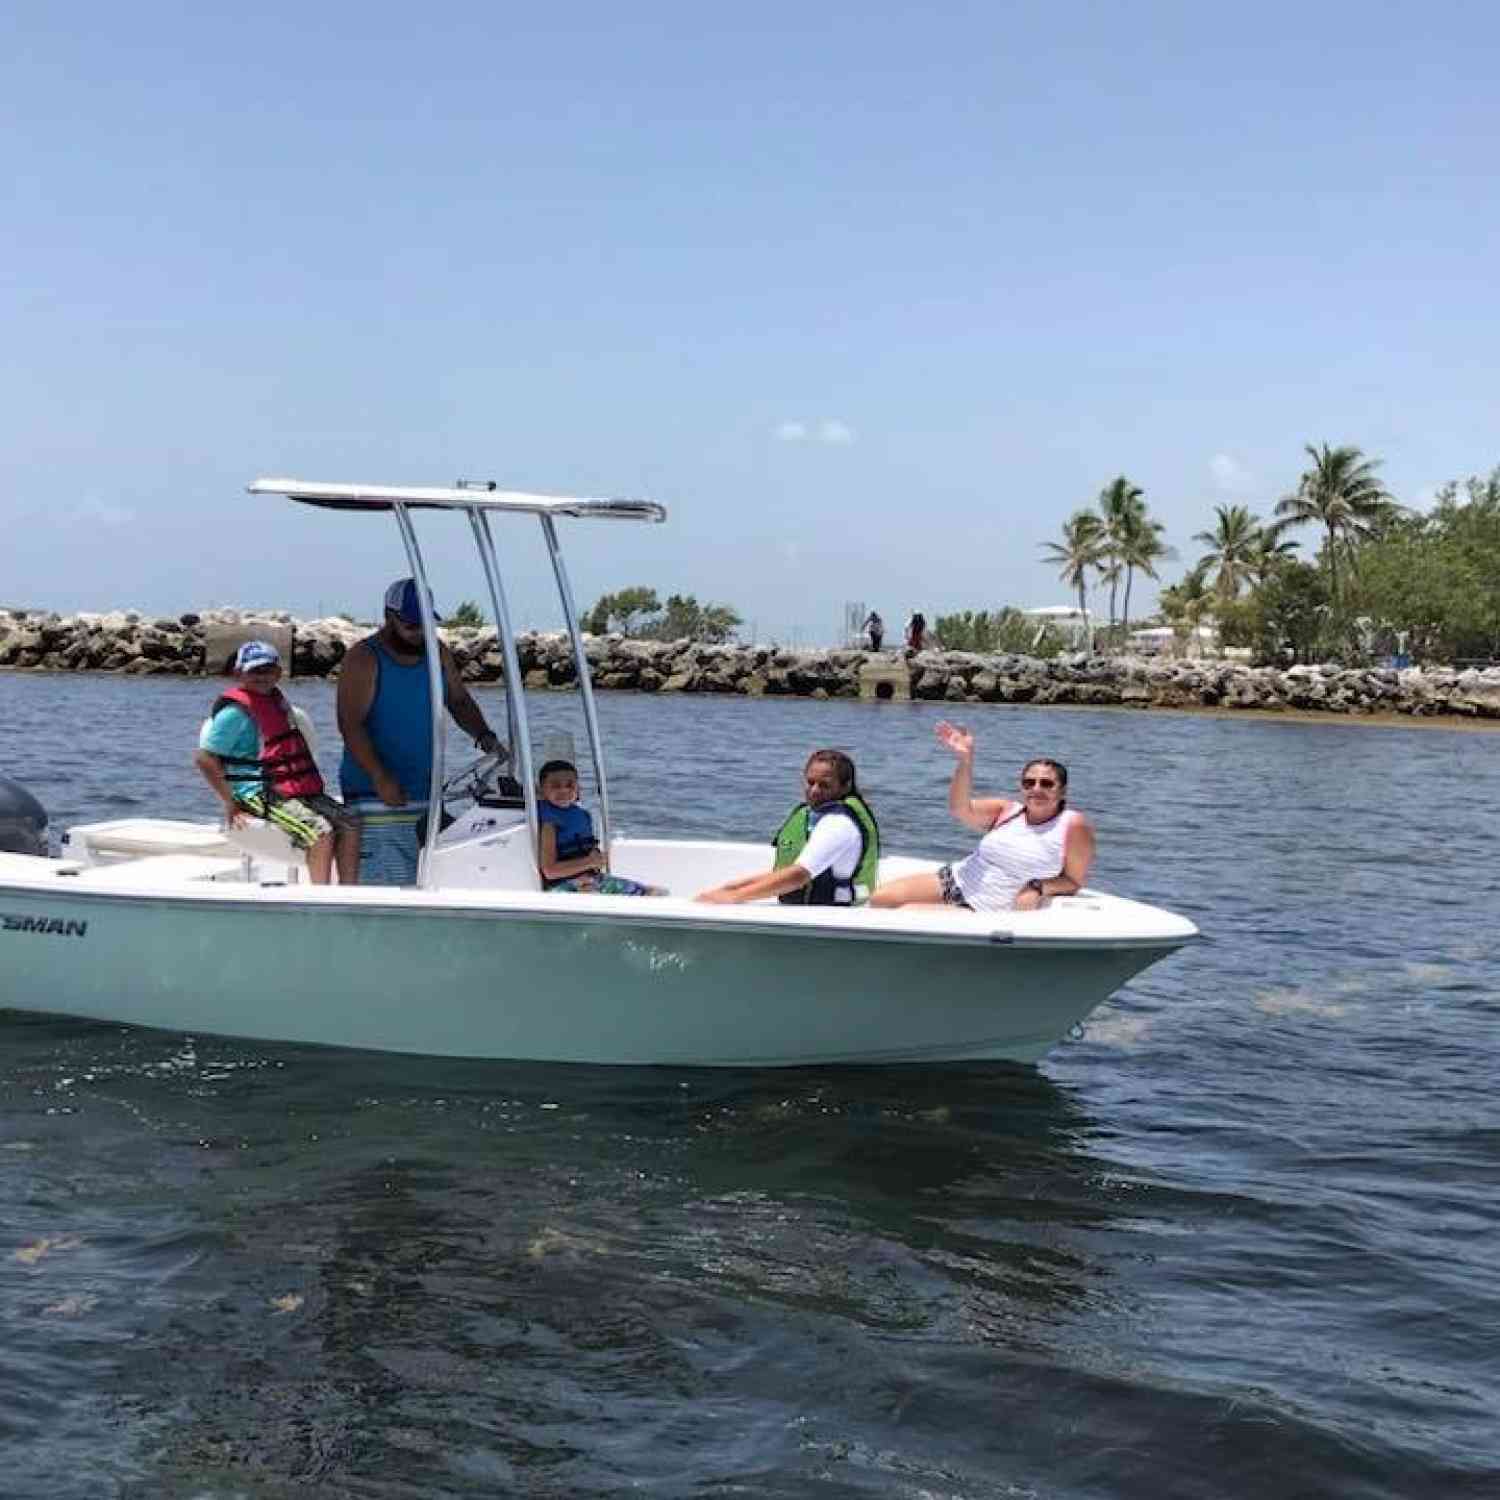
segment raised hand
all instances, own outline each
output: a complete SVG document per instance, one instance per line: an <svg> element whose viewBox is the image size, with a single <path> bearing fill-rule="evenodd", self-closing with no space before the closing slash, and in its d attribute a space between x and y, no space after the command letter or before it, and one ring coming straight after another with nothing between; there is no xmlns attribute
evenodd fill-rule
<svg viewBox="0 0 1500 1500"><path fill-rule="evenodd" d="M935 732L939 742L961 759L972 759L975 747L975 740L972 733L963 728L941 720L936 727Z"/></svg>

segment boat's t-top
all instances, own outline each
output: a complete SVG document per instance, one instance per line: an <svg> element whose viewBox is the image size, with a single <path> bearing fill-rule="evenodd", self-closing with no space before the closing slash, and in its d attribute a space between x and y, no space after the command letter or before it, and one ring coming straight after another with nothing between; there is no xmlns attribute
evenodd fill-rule
<svg viewBox="0 0 1500 1500"><path fill-rule="evenodd" d="M247 486L251 494L279 494L301 503L334 510L390 512L395 517L417 587L429 683L434 751L428 805L439 809L445 788L443 747L445 707L437 628L428 577L411 515L414 510L460 511L468 518L489 592L504 666L510 744L523 795L530 843L535 851L538 838L537 790L519 658L504 582L490 528L491 514L531 515L539 518L571 643L599 800L601 845L608 850L611 830L607 777L589 669L576 607L555 526L557 516L655 522L666 521L665 506L643 499L548 496L500 489L492 482L461 481L451 487L413 487L318 483L282 478L262 478ZM418 867L417 885L429 887L441 818L430 816Z"/></svg>

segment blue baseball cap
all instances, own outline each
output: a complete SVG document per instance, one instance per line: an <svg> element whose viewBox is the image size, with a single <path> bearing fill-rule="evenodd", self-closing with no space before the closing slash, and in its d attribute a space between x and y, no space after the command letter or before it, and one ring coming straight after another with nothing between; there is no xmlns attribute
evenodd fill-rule
<svg viewBox="0 0 1500 1500"><path fill-rule="evenodd" d="M422 618L416 584L412 577L395 580L388 588L385 595L384 608L395 613L405 622L413 625L420 624ZM434 622L441 622L441 618L433 607ZM433 601L429 592L429 605Z"/></svg>
<svg viewBox="0 0 1500 1500"><path fill-rule="evenodd" d="M275 646L263 640L252 640L241 645L235 657L234 671L246 672L262 666L281 665L281 657Z"/></svg>

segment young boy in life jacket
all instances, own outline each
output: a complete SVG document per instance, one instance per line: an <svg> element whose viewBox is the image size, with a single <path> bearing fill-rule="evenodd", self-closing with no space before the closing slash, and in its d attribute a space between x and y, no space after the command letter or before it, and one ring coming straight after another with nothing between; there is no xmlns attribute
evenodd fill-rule
<svg viewBox="0 0 1500 1500"><path fill-rule="evenodd" d="M250 641L239 647L234 666L236 685L216 699L210 719L202 727L195 763L223 803L228 827L242 827L248 815L265 820L283 830L306 855L310 880L317 884L327 884L336 858L340 884L357 882L360 836L358 820L326 793L310 749L279 686L283 665L275 647L264 641Z"/></svg>
<svg viewBox="0 0 1500 1500"><path fill-rule="evenodd" d="M539 869L544 889L615 895L668 895L666 888L650 886L608 873L605 855L597 843L590 814L578 802L578 778L576 768L566 760L547 761L538 773Z"/></svg>

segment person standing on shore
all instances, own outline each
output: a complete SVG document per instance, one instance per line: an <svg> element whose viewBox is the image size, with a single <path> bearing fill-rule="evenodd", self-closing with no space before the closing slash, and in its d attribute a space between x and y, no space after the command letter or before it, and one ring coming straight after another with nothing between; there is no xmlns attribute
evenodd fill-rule
<svg viewBox="0 0 1500 1500"><path fill-rule="evenodd" d="M342 663L337 695L338 727L345 743L339 778L346 806L360 815L363 829L359 876L366 883L407 885L415 882L421 842L420 831L426 817L434 754L429 679L419 600L413 578L397 579L386 591L381 630L350 648ZM463 681L450 649L440 644L440 666L447 710L483 754L504 751Z"/></svg>
<svg viewBox="0 0 1500 1500"><path fill-rule="evenodd" d="M871 610L863 625L868 637L870 651L879 652L882 648L884 629L883 619L877 611Z"/></svg>
<svg viewBox="0 0 1500 1500"><path fill-rule="evenodd" d="M907 622L906 631L906 641L908 649L913 652L920 652L924 646L926 623L925 617L921 610L914 610Z"/></svg>

